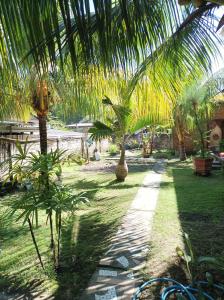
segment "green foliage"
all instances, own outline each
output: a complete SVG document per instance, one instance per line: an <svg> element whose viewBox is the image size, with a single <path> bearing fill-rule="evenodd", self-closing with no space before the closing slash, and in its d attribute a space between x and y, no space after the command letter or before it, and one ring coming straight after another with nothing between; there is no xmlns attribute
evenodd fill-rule
<svg viewBox="0 0 224 300"><path fill-rule="evenodd" d="M89 129L89 133L91 133L91 137L90 137L92 140L99 141L105 138L112 137L112 136L114 133L113 129L108 126L105 124L99 121L96 121L93 123L94 127Z"/></svg>
<svg viewBox="0 0 224 300"><path fill-rule="evenodd" d="M223 138L220 142L220 152L224 152L224 140Z"/></svg>
<svg viewBox="0 0 224 300"><path fill-rule="evenodd" d="M108 149L109 154L112 156L117 155L115 154L119 153L119 150L116 144L111 144Z"/></svg>
<svg viewBox="0 0 224 300"><path fill-rule="evenodd" d="M207 80L206 82L196 81L186 84L184 88L180 94L178 99L174 107L173 114L174 123L178 138L180 142L184 143L185 137L186 132L190 132L196 129L197 133L195 142L200 150L200 154L202 158L204 158L209 155L206 150L206 144L210 133L207 128L208 121L216 105L213 99L219 89L220 80L217 81L216 75Z"/></svg>
<svg viewBox="0 0 224 300"><path fill-rule="evenodd" d="M43 1L32 0L28 3L23 3L23 5L9 4L3 0L0 4L0 9L7 18L1 21L2 32L7 35L1 39L6 43L7 49L12 49L9 58L12 63L27 59L25 62L36 65L39 71L41 66L45 71L49 65L49 58L52 65L59 63L63 66L64 56L70 62L75 71L80 68L95 64L96 66L103 65L111 70L115 68L118 70L122 69L127 72L131 69L129 65L139 63L142 57L153 56L152 60L155 61L157 57L163 56L169 61L176 63L176 70L183 62L190 70L194 63L200 64L205 68L211 63L210 55L215 48L213 28L214 15L212 10L219 5L212 3L204 5L197 11L192 7L188 8L181 8L175 0L155 1L130 1L125 5L118 1L110 1L104 6L101 1L94 1L94 10L88 1L80 0L78 6L76 0L72 0L68 7L64 1L52 0L50 4ZM4 58L5 54L4 49L0 52Z"/></svg>
<svg viewBox="0 0 224 300"><path fill-rule="evenodd" d="M185 262L190 280L191 280L192 284L194 284L194 282L198 277L199 273L199 269L202 264L204 264L216 270L218 270L224 273L224 261L216 258L215 257L203 256L199 256L197 257L194 252L191 242L187 233L184 233L184 237L186 245L187 250L186 251L182 249L179 247L176 248L176 252L179 257ZM206 277L208 281L212 286L213 283L213 279L212 275L208 272L206 272Z"/></svg>
<svg viewBox="0 0 224 300"><path fill-rule="evenodd" d="M62 184L61 179L62 168L61 166L65 156L65 151L55 150L46 154L34 153L28 154L26 146L23 147L19 144L17 144L18 153L12 158L13 164L10 176L18 183L27 187L27 189L19 198L15 197L12 197L2 203L7 209L5 215L9 217L16 215L16 221L21 221L23 225L28 222L33 240L40 262L43 268L43 264L33 230L33 223L35 222L38 227L38 217L39 211L45 211L46 215L46 221L49 221L50 231L50 247L51 247L53 262L56 269L59 265L62 222L62 213L70 214L74 212L80 203L84 203L88 201L84 192L77 195L70 189ZM55 245L55 235L57 232L57 252ZM53 221L53 216L55 217L55 221Z"/></svg>
<svg viewBox="0 0 224 300"><path fill-rule="evenodd" d="M87 286L91 276L97 267L99 261L102 256L110 247L111 239L116 232L123 217L150 167L151 166L137 166L133 163L133 168L126 182L114 184L114 176L112 172L90 172L80 170L80 167L73 164L69 167L66 163L63 167L62 179L64 184L74 191L70 191L79 195L83 192L87 191L88 198L91 199L91 205L80 205L79 210L75 215L67 218L67 213L63 213L61 241L62 245L60 257L61 266L60 271L56 275L51 259L49 248L49 227L46 223L46 216L45 211L40 210L39 219L39 226L34 231L44 264L44 272L38 268L35 250L33 246L27 226L21 226L21 222L14 222L14 218L5 220L8 222L3 226L2 221L4 214L4 208L0 207L0 229L2 253L0 255L0 289L3 291L13 287L16 293L27 291L34 280L38 285L38 289L39 297L44 297L47 291L48 295L60 299L69 299L79 300L83 291ZM1 199L0 204L12 195L10 195ZM15 195L18 199L20 196L20 192Z"/></svg>
<svg viewBox="0 0 224 300"><path fill-rule="evenodd" d="M129 117L131 113L131 111L129 107L124 105L120 105L114 104L113 103L107 96L106 98L102 100L102 103L107 106L110 106L114 114L114 118L108 117L107 119L110 126L107 125L99 121L94 122L94 127L89 130L89 133L91 133L91 137L92 139L97 141L104 138L109 137L115 136L117 138L118 142L123 144L126 133L127 134L129 123Z"/></svg>
<svg viewBox="0 0 224 300"><path fill-rule="evenodd" d="M74 153L70 153L69 156L68 154L65 160L69 165L72 163L76 163L78 165L82 165L86 163L86 159L84 158L80 155L75 152Z"/></svg>
<svg viewBox="0 0 224 300"><path fill-rule="evenodd" d="M174 157L174 155L173 151L168 149L169 150L159 150L154 153L153 154L153 158L160 159L168 159L168 160Z"/></svg>

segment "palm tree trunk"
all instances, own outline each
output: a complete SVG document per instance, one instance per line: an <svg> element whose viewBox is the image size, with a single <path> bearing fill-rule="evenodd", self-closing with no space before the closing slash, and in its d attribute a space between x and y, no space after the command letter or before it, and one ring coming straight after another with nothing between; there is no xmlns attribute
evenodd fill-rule
<svg viewBox="0 0 224 300"><path fill-rule="evenodd" d="M203 159L205 156L205 146L204 141L203 130L201 128L200 123L198 118L198 114L196 110L196 108L194 109L195 119L196 127L197 127L200 138L201 148L201 155Z"/></svg>
<svg viewBox="0 0 224 300"><path fill-rule="evenodd" d="M181 119L177 118L176 120L175 127L178 140L179 144L179 155L180 161L185 161L187 157L186 155L185 146L185 134L184 127L181 121Z"/></svg>
<svg viewBox="0 0 224 300"><path fill-rule="evenodd" d="M184 141L179 141L179 153L180 161L185 161L186 159L186 154Z"/></svg>
<svg viewBox="0 0 224 300"><path fill-rule="evenodd" d="M40 143L40 148L41 154L46 154L47 152L47 116L45 115L38 115L39 123L39 127Z"/></svg>
<svg viewBox="0 0 224 300"><path fill-rule="evenodd" d="M43 263L41 257L37 243L35 237L33 230L32 225L30 218L28 218L28 222L30 231L32 237L33 243L35 247L39 261L41 265L42 269L44 269Z"/></svg>
<svg viewBox="0 0 224 300"><path fill-rule="evenodd" d="M9 174L10 182L13 182L12 169L12 157L11 148L11 144L12 143L8 142L7 152L9 165L8 170L9 170Z"/></svg>
<svg viewBox="0 0 224 300"><path fill-rule="evenodd" d="M122 144L121 147L121 153L120 157L119 162L120 165L124 165L125 161L125 148Z"/></svg>
<svg viewBox="0 0 224 300"><path fill-rule="evenodd" d="M128 173L128 169L127 164L125 158L125 150L124 141L121 145L121 152L119 161L117 166L116 167L115 171L116 177L118 181L124 181Z"/></svg>

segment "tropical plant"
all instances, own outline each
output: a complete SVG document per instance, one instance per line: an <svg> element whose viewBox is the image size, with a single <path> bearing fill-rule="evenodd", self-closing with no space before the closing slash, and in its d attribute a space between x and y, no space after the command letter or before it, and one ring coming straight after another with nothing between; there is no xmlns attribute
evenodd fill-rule
<svg viewBox="0 0 224 300"><path fill-rule="evenodd" d="M146 157L152 155L153 151L155 137L158 137L163 133L166 126L157 124L150 124L145 128L144 133L142 133L143 151L143 156Z"/></svg>
<svg viewBox="0 0 224 300"><path fill-rule="evenodd" d="M210 101L212 96L209 91L208 86L198 83L193 85L186 89L185 93L183 95L184 102L188 104L188 114L191 118L192 125L197 131L197 142L199 146L200 152L200 157L205 158L208 152L206 148L208 136L208 125L209 117L214 106L214 102Z"/></svg>
<svg viewBox="0 0 224 300"><path fill-rule="evenodd" d="M189 115L189 103L184 101L183 99L178 99L176 103L174 108L173 113L174 126L178 141L179 145L179 156L181 161L187 160L186 159L185 143L186 135L189 131L188 131L190 126L191 129L191 119Z"/></svg>
<svg viewBox="0 0 224 300"><path fill-rule="evenodd" d="M110 155L110 156L114 156L115 155L119 152L118 148L116 144L111 144L108 149L108 151Z"/></svg>
<svg viewBox="0 0 224 300"><path fill-rule="evenodd" d="M62 213L73 213L77 208L78 204L86 202L87 200L85 193L77 194L67 187L62 185L62 181L57 181L61 174L61 167L64 157L64 151L56 150L46 154L36 153L28 153L26 147L23 148L20 144L17 144L18 153L14 156L12 158L13 163L11 175L18 182L16 183L27 187L20 197L17 195L6 200L2 204L7 208L6 215L11 216L15 215L17 221L22 221L22 224L28 223L33 242L42 268L44 268L44 264L41 255L35 236L33 226L34 222L38 227L38 215L40 211L45 211L46 215L46 221L49 221L50 233L50 248L52 253L52 257L55 268L59 266L62 223ZM56 239L57 241L57 248L56 245Z"/></svg>
<svg viewBox="0 0 224 300"><path fill-rule="evenodd" d="M109 126L99 121L94 122L94 127L89 129L89 133L91 133L91 138L96 141L106 138L115 136L115 138L120 147L120 159L115 171L116 175L118 181L124 181L128 173L128 169L125 158L125 142L127 137L129 124L129 119L131 112L130 108L129 108L128 104L118 105L120 104L115 104L107 97L101 101L103 104L110 107L114 113L116 119L108 118Z"/></svg>
<svg viewBox="0 0 224 300"><path fill-rule="evenodd" d="M196 7L200 7L199 8L205 5L207 4L205 3L211 2L209 3L214 3L218 5L224 5L224 1L222 0L214 0L210 1L204 0L178 0L178 3L181 5L187 5L192 4Z"/></svg>
<svg viewBox="0 0 224 300"><path fill-rule="evenodd" d="M185 83L176 100L173 106L173 121L179 144L179 151L181 160L186 160L185 145L185 140L187 135L192 135L196 128L197 133L194 137L196 142L200 149L201 155L203 157L205 157L207 153L206 148L208 140L209 129L208 128L208 122L211 115L216 105L215 96L221 92L223 88L223 72L220 71L212 75L209 79L202 81L191 81L191 83Z"/></svg>
<svg viewBox="0 0 224 300"><path fill-rule="evenodd" d="M221 2L214 3L206 2L198 10L192 6L180 8L176 0L154 1L109 1L105 3L101 1L79 0L62 1L54 0L49 3L41 1L32 0L28 3L19 0L11 3L0 0L0 8L5 17L1 19L1 27L5 35L5 39L8 49L12 49L12 59L16 57L18 62L26 56L30 62L31 56L38 70L48 68L50 59L52 65L59 62L63 64L65 53L70 55L72 65L75 71L83 65L86 67L90 65L106 65L111 69L128 69L128 64L134 64L140 62L141 58L151 54L156 50L165 51L167 55L167 59L172 58L182 64L182 59L192 65L197 61L199 52L201 61L208 61L209 57L204 53L210 50L207 42L211 39L206 31L212 28L213 9L218 8ZM168 50L170 42L174 51ZM167 47L160 47L165 43Z"/></svg>
<svg viewBox="0 0 224 300"><path fill-rule="evenodd" d="M223 273L224 271L224 261L215 257L207 256L196 256L190 239L188 234L187 233L183 233L184 240L186 245L186 250L184 250L179 247L176 248L176 252L179 257L185 262L188 276L190 280L193 285L199 278L200 280L200 271L201 271L200 267L202 264L208 267L208 266ZM205 273L206 277L208 281L208 282L213 283L212 275L208 272Z"/></svg>
<svg viewBox="0 0 224 300"><path fill-rule="evenodd" d="M5 70L7 66L13 66L13 70L18 77L22 78L30 72L34 65L39 76L40 87L44 85L42 81L42 75L48 73L50 68L53 74L57 69L56 64L62 66L64 71L70 63L73 67L75 81L80 78L78 87L82 86L82 80L89 76L95 77L95 71L101 68L111 74L116 70L124 73L128 78L138 64L142 62L134 79L133 89L141 76L149 69L152 74L156 69L157 87L160 91L161 84L168 93L172 93L173 85L168 86L163 73L165 66L169 73L175 64L175 71L177 76L187 70L194 74L194 69L199 67L207 71L211 65L211 57L217 53L217 40L214 34L214 15L212 10L219 6L211 2L196 10L192 6L180 8L175 0L155 1L107 1L106 5L100 1L93 2L81 0L77 1L73 0L54 0L49 3L42 1L31 0L29 4L19 0L9 4L3 0L0 3L0 8L4 15L0 22L2 30L0 56ZM42 99L41 110L35 105L36 111L41 122L41 151L46 153L46 114L48 110L46 101ZM66 110L71 112L70 105L78 102L74 96L66 106ZM37 90L32 97L42 98L43 91L38 95ZM80 98L80 90L76 90L78 98ZM68 103L65 95L62 102ZM23 102L20 97L18 102ZM97 105L93 111L97 111ZM172 83L176 80L171 78ZM87 106L82 104L82 108Z"/></svg>

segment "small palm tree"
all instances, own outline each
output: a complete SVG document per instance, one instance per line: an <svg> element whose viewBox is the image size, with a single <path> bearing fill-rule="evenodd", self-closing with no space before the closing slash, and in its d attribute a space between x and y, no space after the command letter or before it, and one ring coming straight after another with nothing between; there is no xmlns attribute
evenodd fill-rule
<svg viewBox="0 0 224 300"><path fill-rule="evenodd" d="M194 82L190 85L186 85L184 89L179 96L174 107L173 112L173 117L175 128L179 142L179 146L180 160L186 160L185 145L185 140L186 132L196 129L198 133L201 154L204 158L206 150L205 148L207 131L207 123L215 105L214 101L211 101L223 86L223 73L218 72L215 74L205 82Z"/></svg>
<svg viewBox="0 0 224 300"><path fill-rule="evenodd" d="M125 158L125 143L127 136L129 125L129 118L131 111L129 107L124 105L117 105L115 104L107 97L101 101L103 104L109 106L113 111L115 115L115 120L108 118L109 126L99 121L94 122L94 127L89 130L91 134L91 138L96 141L97 141L103 138L114 137L120 146L120 158L117 166L115 171L116 177L118 181L124 181L128 173L128 169L127 164Z"/></svg>
<svg viewBox="0 0 224 300"><path fill-rule="evenodd" d="M182 100L178 100L175 105L173 112L173 117L175 129L179 145L179 155L180 161L182 161L186 160L187 156L186 157L185 142L186 134L189 127L189 103Z"/></svg>

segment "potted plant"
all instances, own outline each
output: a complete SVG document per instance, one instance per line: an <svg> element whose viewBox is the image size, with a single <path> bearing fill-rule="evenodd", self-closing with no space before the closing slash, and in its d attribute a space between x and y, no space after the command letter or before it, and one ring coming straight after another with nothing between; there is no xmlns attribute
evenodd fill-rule
<svg viewBox="0 0 224 300"><path fill-rule="evenodd" d="M203 119L204 112L205 112L207 116L207 108L206 97L204 97L203 101L200 105L197 101L193 100L192 103L192 109L194 122L198 133L198 142L200 149L199 154L194 157L193 160L195 172L196 175L208 176L211 172L213 159L209 152L206 148L207 133L203 128L203 123L205 123L205 119Z"/></svg>

